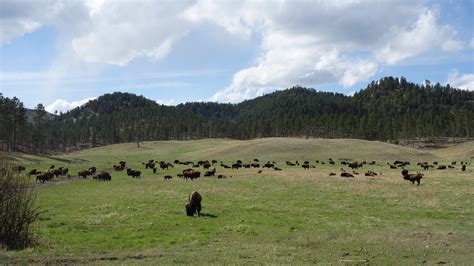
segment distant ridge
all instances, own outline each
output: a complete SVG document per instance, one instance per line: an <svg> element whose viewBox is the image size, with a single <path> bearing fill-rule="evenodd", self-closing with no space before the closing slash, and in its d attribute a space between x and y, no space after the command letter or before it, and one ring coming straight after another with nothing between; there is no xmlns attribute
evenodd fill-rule
<svg viewBox="0 0 474 266"><path fill-rule="evenodd" d="M48 140L49 149L53 150L81 146L93 146L127 142L137 142L151 140L184 140L208 138L252 139L256 138L277 137L350 138L396 142L400 140L424 138L472 138L474 134L474 92L456 89L438 84L431 86L422 86L409 82L404 78L386 77L372 82L351 97L340 93L324 92L298 86L272 93L236 104L225 104L210 102L195 102L169 106L161 105L142 96L119 92L104 95L83 105L50 120L48 128L44 133Z"/></svg>

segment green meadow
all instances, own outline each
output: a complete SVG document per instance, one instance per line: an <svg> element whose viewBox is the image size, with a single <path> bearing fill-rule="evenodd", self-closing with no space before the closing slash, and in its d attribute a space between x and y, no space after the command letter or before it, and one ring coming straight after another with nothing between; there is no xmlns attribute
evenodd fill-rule
<svg viewBox="0 0 474 266"><path fill-rule="evenodd" d="M474 264L474 141L443 149L430 151L420 150L379 142L344 139L317 139L269 138L245 141L214 139L187 141L162 141L120 144L89 149L71 153L55 154L45 157L16 153L2 154L15 163L26 165L27 171L34 168L45 171L50 165L68 167L72 176L37 185L37 205L43 210L33 228L40 238L35 247L20 251L0 250L0 263L105 264L111 263L190 264L361 264L394 265L451 263L456 264ZM188 166L177 165L168 171L159 169L155 175L141 163L151 159L171 162L177 160L218 160L217 174L224 174L229 178L204 177L191 181L185 181L175 176ZM230 165L238 159L248 163L257 157L261 162L276 161L282 172L264 168L260 174L255 168L234 170L219 167L221 161ZM409 172L424 172L420 187L402 179L401 169L390 169L387 163L396 160L410 161ZM202 195L203 216L187 217L184 210L186 198L194 189ZM112 182L102 182L74 177L78 171L93 166L112 174ZM356 161L376 161L376 165L364 165L352 179L339 177L342 168L350 172L350 168L340 163L341 159ZM142 178L133 179L124 172L116 172L111 166L122 160L127 161L127 166L142 171ZM422 170L416 163L425 161L448 165L455 160L454 168ZM308 161L315 167L306 170L298 166L286 166L287 161ZM461 171L460 160L470 163L465 172ZM379 174L375 177L366 177L363 173L370 170ZM173 180L164 181L163 175L173 175ZM336 161L335 165L328 164L329 157ZM333 171L337 176L328 176Z"/></svg>

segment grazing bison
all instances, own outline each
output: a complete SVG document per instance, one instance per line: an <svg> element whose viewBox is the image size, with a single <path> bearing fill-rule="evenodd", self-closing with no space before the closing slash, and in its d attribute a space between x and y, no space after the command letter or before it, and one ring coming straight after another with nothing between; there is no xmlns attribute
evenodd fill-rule
<svg viewBox="0 0 474 266"><path fill-rule="evenodd" d="M93 176L94 181L95 180L104 181L111 181L111 175L107 172L103 171L101 172L100 172Z"/></svg>
<svg viewBox="0 0 474 266"><path fill-rule="evenodd" d="M329 173L329 176L336 176L336 173L331 173L333 172Z"/></svg>
<svg viewBox="0 0 474 266"><path fill-rule="evenodd" d="M263 165L263 167L268 168L274 168L274 164L269 162L269 160L267 163Z"/></svg>
<svg viewBox="0 0 474 266"><path fill-rule="evenodd" d="M186 180L188 179L192 179L191 180L199 178L201 173L198 171L193 170L195 169L187 169L183 170L183 175Z"/></svg>
<svg viewBox="0 0 474 266"><path fill-rule="evenodd" d="M279 171L283 170L282 169L278 167L274 167L274 170Z"/></svg>
<svg viewBox="0 0 474 266"><path fill-rule="evenodd" d="M445 165L440 165L440 167L439 165L437 169L443 170L447 168L446 167Z"/></svg>
<svg viewBox="0 0 474 266"><path fill-rule="evenodd" d="M404 180L407 180L413 183L414 184L416 180L418 186L419 184L420 186L420 181L423 177L423 174L422 174L418 172L415 174L408 174L408 170L404 169L402 172L402 177L403 175Z"/></svg>
<svg viewBox="0 0 474 266"><path fill-rule="evenodd" d="M172 176L170 175L165 175L164 178L165 182L167 180L171 180L172 178Z"/></svg>
<svg viewBox="0 0 474 266"><path fill-rule="evenodd" d="M232 165L232 169L238 169L242 167L242 164L240 163L235 163L233 164Z"/></svg>
<svg viewBox="0 0 474 266"><path fill-rule="evenodd" d="M210 176L214 176L216 172L216 169L214 168L210 171L206 171L204 175L204 176L209 177Z"/></svg>
<svg viewBox="0 0 474 266"><path fill-rule="evenodd" d="M251 167L255 168L259 168L260 166L260 164L258 163L251 163Z"/></svg>
<svg viewBox="0 0 474 266"><path fill-rule="evenodd" d="M151 160L146 163L141 163L145 165L145 169L150 169L148 168L153 169L155 166L155 164L153 160Z"/></svg>
<svg viewBox="0 0 474 266"><path fill-rule="evenodd" d="M163 162L160 162L160 167L162 170L167 169L169 168L168 164Z"/></svg>
<svg viewBox="0 0 474 266"><path fill-rule="evenodd" d="M228 176L224 175L221 174L216 177L219 179L226 179L227 177Z"/></svg>
<svg viewBox="0 0 474 266"><path fill-rule="evenodd" d="M466 165L465 164L461 166L463 167L460 169L464 172L466 169Z"/></svg>
<svg viewBox="0 0 474 266"><path fill-rule="evenodd" d="M185 206L187 216L193 216L197 213L198 216L200 216L201 209L201 205L202 197L197 191L192 191L188 197L188 198L187 202Z"/></svg>
<svg viewBox="0 0 474 266"><path fill-rule="evenodd" d="M348 166L353 169L358 169L356 168L362 167L362 163L354 162L350 162L352 163L348 163Z"/></svg>
<svg viewBox="0 0 474 266"><path fill-rule="evenodd" d="M260 173L258 174L262 173L262 170L260 170L256 173Z"/></svg>
<svg viewBox="0 0 474 266"><path fill-rule="evenodd" d="M132 177L133 178L140 178L141 176L141 171L135 170L130 169L132 168L128 168L127 171L127 175Z"/></svg>
<svg viewBox="0 0 474 266"><path fill-rule="evenodd" d="M306 169L306 170L310 168L309 164L304 164L303 163L302 168Z"/></svg>
<svg viewBox="0 0 474 266"><path fill-rule="evenodd" d="M82 170L78 172L78 176L84 178L84 179L88 177L87 176L91 175L90 171L88 170Z"/></svg>

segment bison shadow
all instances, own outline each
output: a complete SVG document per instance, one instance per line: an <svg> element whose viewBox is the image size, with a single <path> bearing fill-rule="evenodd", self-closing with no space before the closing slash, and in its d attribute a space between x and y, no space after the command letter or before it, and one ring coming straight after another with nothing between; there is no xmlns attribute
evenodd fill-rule
<svg viewBox="0 0 474 266"><path fill-rule="evenodd" d="M217 218L218 216L213 214L207 213L201 213L200 216L205 217L213 218Z"/></svg>

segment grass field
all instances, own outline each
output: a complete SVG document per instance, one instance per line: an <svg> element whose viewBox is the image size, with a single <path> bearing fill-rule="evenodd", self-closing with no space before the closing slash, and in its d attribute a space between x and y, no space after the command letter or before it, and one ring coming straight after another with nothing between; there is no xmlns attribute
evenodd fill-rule
<svg viewBox="0 0 474 266"><path fill-rule="evenodd" d="M68 167L72 173L93 166L110 171L113 182L99 182L89 179L72 179L38 186L37 202L43 211L35 227L41 238L36 247L21 251L0 251L0 263L96 263L233 264L330 264L386 264L399 265L429 263L474 264L474 165L469 165L466 172L461 172L459 162L454 169L422 171L415 163L423 161L436 161L447 166L454 159L473 162L474 142L467 142L454 147L433 151L422 151L384 143L355 140L338 140L270 138L247 141L216 140L145 142L139 148L135 143L106 146L73 153L52 155L47 158L23 154L6 154L9 158L26 165L28 169L47 169L50 164ZM254 158L277 161L282 170L265 169L258 175L256 169L229 170L217 166L217 173L233 177L225 179L205 177L192 181L183 181L175 176L186 167L180 166L154 174L140 163L151 159L169 161L215 159L229 163L238 159L249 161ZM331 172L340 173L341 164L338 159L363 160L375 160L377 165L365 165L354 179L327 176ZM402 179L400 169L390 170L387 163L396 160L411 160L410 171L420 171L426 174L419 187ZM203 216L190 218L185 215L184 205L187 195L194 190L199 191L203 197ZM132 179L123 172L116 172L110 169L121 160L126 160L128 166L142 171L142 179ZM308 170L284 165L284 160L308 160L316 167ZM315 160L327 161L329 157L336 160L336 165L316 164ZM362 176L368 169L382 174L374 178ZM163 174L175 175L172 181L163 181Z"/></svg>

